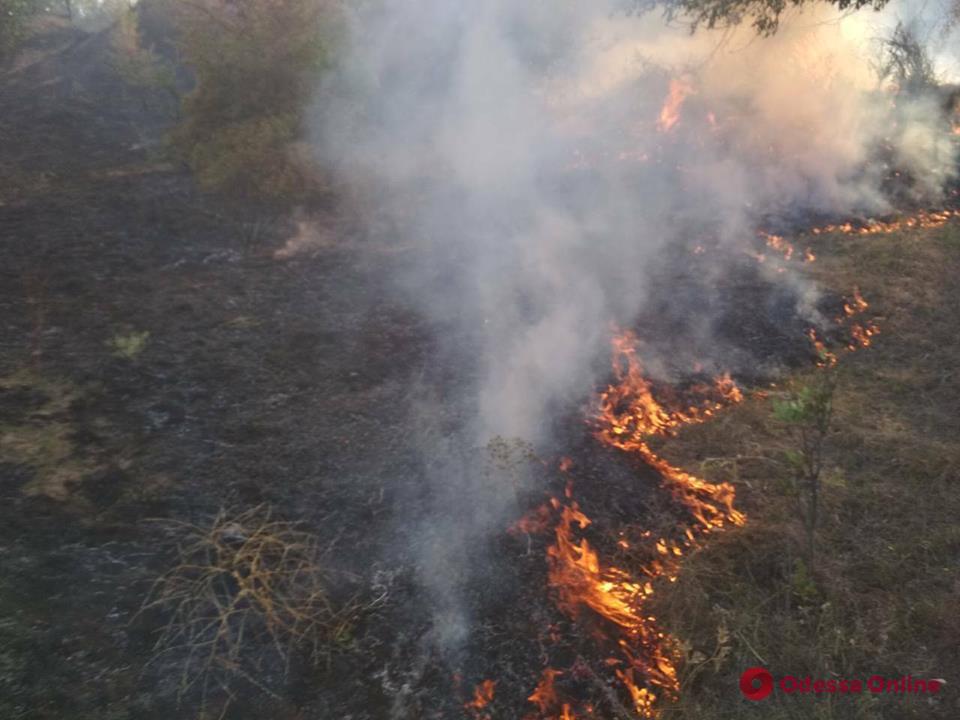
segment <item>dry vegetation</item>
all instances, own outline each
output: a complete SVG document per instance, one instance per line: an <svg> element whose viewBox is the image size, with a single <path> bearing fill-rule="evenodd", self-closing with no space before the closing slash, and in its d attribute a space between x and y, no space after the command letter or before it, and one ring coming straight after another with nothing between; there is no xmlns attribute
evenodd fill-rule
<svg viewBox="0 0 960 720"><path fill-rule="evenodd" d="M315 537L291 523L274 519L268 506L260 506L239 513L221 511L208 527L167 520L163 525L177 538L176 564L155 582L141 612L157 612L166 619L156 641L154 663L173 662L180 668L179 698L183 699L196 690L203 708L219 702L225 711L235 683L241 679L272 695L276 692L271 679L285 679L296 657L315 664L348 637L358 607L351 603L339 608L331 598Z"/></svg>
<svg viewBox="0 0 960 720"><path fill-rule="evenodd" d="M747 666L764 665L776 676L865 677L874 674L942 678L956 688L960 645L956 600L960 585L957 477L960 472L959 400L955 364L960 345L956 275L960 267L960 229L952 227L868 237L830 235L817 239L815 274L828 287L842 289L859 284L881 320L882 334L872 347L840 360L832 426L826 442L817 557L812 566L806 561L805 534L787 456L796 448L790 427L777 419L770 400L786 393L784 384L757 394L713 423L695 427L665 444L664 454L716 480L733 480L749 519L745 528L718 535L706 549L688 561L678 582L662 595L658 610L667 628L679 638L686 658L680 705L668 713L670 718L826 718L955 718L960 710L952 692L938 698L882 696L773 696L759 704L742 700L736 690L739 675ZM808 384L812 378L800 376L785 385Z"/></svg>

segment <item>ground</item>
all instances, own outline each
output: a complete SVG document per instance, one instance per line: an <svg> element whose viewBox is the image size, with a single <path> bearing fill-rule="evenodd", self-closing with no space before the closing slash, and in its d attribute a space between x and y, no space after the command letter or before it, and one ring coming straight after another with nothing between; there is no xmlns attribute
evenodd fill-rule
<svg viewBox="0 0 960 720"><path fill-rule="evenodd" d="M283 213L199 194L187 173L160 153L172 110L160 97L120 81L103 39L51 26L0 77L0 244L0 547L0 717L15 719L192 718L201 716L197 703L177 703L176 674L151 661L156 622L137 614L153 580L171 562L165 518L204 522L221 508L268 505L315 532L335 582L336 602L364 608L324 663L279 682L281 697L251 692L230 708L230 718L313 718L458 717L474 683L495 672L500 686L494 717L515 718L533 684L542 629L563 622L543 589L543 547L506 534L497 540L499 562L470 588L486 618L474 638L484 663L420 656L421 635L429 624L397 538L404 538L411 503L420 502L420 461L411 442L405 409L413 378L428 377L441 387L449 371L436 356L432 328L379 282L395 263L416 262L406 250L366 242L331 208L319 214L326 242L286 254L287 241L305 231ZM749 387L745 403L661 443L666 458L712 479L734 481L749 523L722 534L689 562L658 614L687 652L678 717L952 718L958 715L958 594L960 427L957 381L960 229L947 227L868 236L829 234L799 239L819 255L806 271L838 294L859 284L882 328L872 347L841 358L817 560L800 564L802 539L782 458L790 432L771 417L770 400L792 380ZM912 674L945 678L948 688L938 700L801 697L749 705L735 690L740 671L758 663L781 675ZM584 499L585 510L629 522L650 509L641 491L650 479L594 445L577 422L569 455L605 482ZM581 649L573 644L555 653L572 657Z"/></svg>
<svg viewBox="0 0 960 720"><path fill-rule="evenodd" d="M870 348L841 357L824 480L824 506L815 563L798 573L804 541L783 453L795 446L786 427L772 416L770 398L785 389L783 383L751 398L711 424L694 427L664 449L665 455L718 479L735 473L741 502L750 519L742 531L728 534L691 561L679 582L663 600L667 625L707 662L688 667L686 700L678 717L954 718L960 707L950 688L955 685L960 632L955 609L960 580L957 481L960 463L955 360L958 352L958 289L955 279L960 263L960 229L951 224L940 228L861 236L840 234L806 238L819 256L809 271L826 287L860 287L882 329ZM849 677L913 675L946 679L948 688L939 699L877 696L817 698L802 696L753 704L735 700L729 690L744 667L766 665L777 676ZM729 633L719 644L717 630ZM809 382L803 373L792 382Z"/></svg>

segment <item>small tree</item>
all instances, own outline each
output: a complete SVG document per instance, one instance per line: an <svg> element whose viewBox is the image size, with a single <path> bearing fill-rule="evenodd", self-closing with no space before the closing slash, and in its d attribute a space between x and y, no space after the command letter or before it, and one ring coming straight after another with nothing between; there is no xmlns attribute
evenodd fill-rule
<svg viewBox="0 0 960 720"><path fill-rule="evenodd" d="M879 58L875 65L880 83L892 82L896 85L898 92L916 95L936 85L936 78L933 63L926 48L919 40L913 31L899 22L890 37L880 41Z"/></svg>
<svg viewBox="0 0 960 720"><path fill-rule="evenodd" d="M133 87L161 90L178 105L179 97L176 85L176 72L172 64L162 59L154 49L145 46L141 37L138 11L135 7L125 6L118 10L111 32L112 58L114 67L127 84Z"/></svg>
<svg viewBox="0 0 960 720"><path fill-rule="evenodd" d="M789 392L786 398L774 400L773 408L775 417L788 425L797 443L795 448L785 452L786 459L793 472L793 479L797 488L801 515L806 533L808 561L812 567L815 554L815 538L818 521L822 473L825 447L833 412L833 399L836 386L836 370L831 366L826 366L819 371L811 382Z"/></svg>

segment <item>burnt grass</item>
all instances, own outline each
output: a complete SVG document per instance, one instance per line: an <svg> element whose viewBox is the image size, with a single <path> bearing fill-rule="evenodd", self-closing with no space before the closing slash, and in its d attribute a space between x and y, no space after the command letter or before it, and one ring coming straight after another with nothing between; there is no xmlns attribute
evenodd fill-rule
<svg viewBox="0 0 960 720"><path fill-rule="evenodd" d="M85 35L53 25L31 41L18 61L0 75L0 226L0 378L0 432L6 439L31 428L37 453L4 452L0 474L0 717L14 719L195 718L200 711L196 697L177 703L177 667L149 661L162 616L136 614L151 580L170 563L170 539L153 520L166 517L203 524L221 507L247 508L267 502L284 518L303 522L325 547L335 601L362 606L353 627L319 666L295 663L290 676L265 678L276 697L241 683L227 718L459 718L476 682L497 679L496 717L521 717L542 669L604 659L591 630L557 612L546 589L545 538L501 533L476 550L476 571L452 581L468 601L472 630L462 647L443 653L429 643L431 608L418 581L411 549L428 492L421 454L409 436L409 399L414 383L456 384L459 368L446 366L436 329L380 282L395 263L418 262L412 254L371 248L337 213L335 203L317 209L339 241L282 261L273 255L296 230L288 212L204 196L184 169L162 157L162 136L174 117L169 101L156 92L126 85L112 66L106 34ZM813 360L793 294L764 277L753 259L740 260L717 283L710 262L688 254L663 275L637 328L659 354L675 359L674 380L694 381L693 359L729 367L746 383ZM619 526L677 511L658 495L654 473L594 441L583 410L592 388L555 413L555 447L537 449L549 467L533 464L532 481L516 498L516 517L565 489L554 463L561 453L574 459L575 497L595 523L586 534L601 552L612 553ZM561 681L564 693L602 704L598 685L572 673ZM118 340L149 332L141 349L118 353ZM711 327L704 328L697 307L710 306ZM439 423L455 427L456 412ZM825 313L841 301L827 297ZM549 641L551 627L563 640Z"/></svg>

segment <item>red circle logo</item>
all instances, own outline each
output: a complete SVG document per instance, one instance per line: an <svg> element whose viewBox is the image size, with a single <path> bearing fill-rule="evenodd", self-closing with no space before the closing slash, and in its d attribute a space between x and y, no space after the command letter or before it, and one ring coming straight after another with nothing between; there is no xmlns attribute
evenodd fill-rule
<svg viewBox="0 0 960 720"><path fill-rule="evenodd" d="M764 668L760 667L752 667L744 671L741 675L739 685L742 693L748 700L759 701L769 696L773 689L773 678L770 672Z"/></svg>

